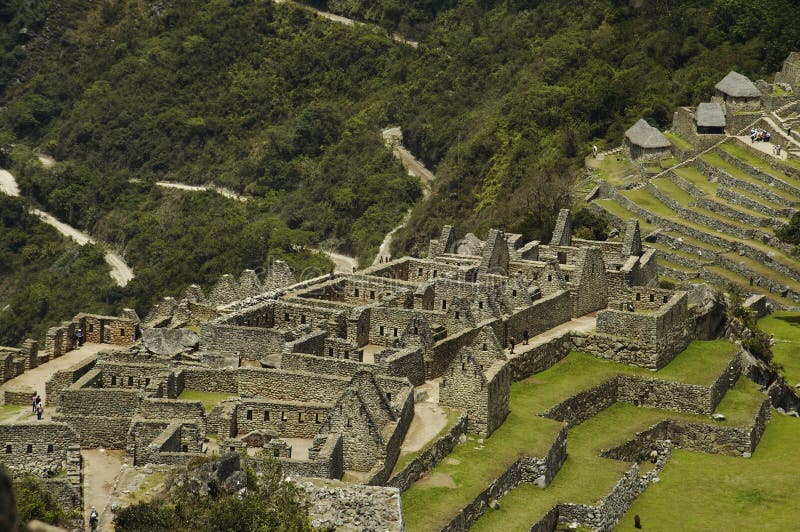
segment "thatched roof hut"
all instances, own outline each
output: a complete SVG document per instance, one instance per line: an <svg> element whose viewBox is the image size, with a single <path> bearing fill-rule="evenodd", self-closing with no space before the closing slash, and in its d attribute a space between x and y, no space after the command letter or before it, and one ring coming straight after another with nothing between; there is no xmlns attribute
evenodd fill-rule
<svg viewBox="0 0 800 532"><path fill-rule="evenodd" d="M761 93L752 81L744 75L731 71L719 82L714 86L717 91L717 95L722 97L726 101L730 99L739 100L747 100L758 99L761 97Z"/></svg>
<svg viewBox="0 0 800 532"><path fill-rule="evenodd" d="M647 123L644 119L640 119L630 128L625 133L625 137L624 146L629 153L631 158L634 159L657 157L668 154L671 149L671 143L660 131Z"/></svg>
<svg viewBox="0 0 800 532"><path fill-rule="evenodd" d="M695 121L698 134L723 134L726 124L726 120L724 112L720 104L716 102L704 102L699 104L695 112Z"/></svg>

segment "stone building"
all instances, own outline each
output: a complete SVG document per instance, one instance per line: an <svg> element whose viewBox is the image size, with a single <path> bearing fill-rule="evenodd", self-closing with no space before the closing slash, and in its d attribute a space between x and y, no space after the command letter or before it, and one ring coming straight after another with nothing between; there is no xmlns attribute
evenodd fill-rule
<svg viewBox="0 0 800 532"><path fill-rule="evenodd" d="M761 103L761 93L754 83L747 77L732 70L719 82L715 86L715 94L711 100L724 106L727 115L732 114L737 111L755 111L760 109Z"/></svg>
<svg viewBox="0 0 800 532"><path fill-rule="evenodd" d="M625 138L623 144L623 150L630 159L637 160L657 159L671 155L671 143L658 129L648 124L644 119L640 119L625 132Z"/></svg>

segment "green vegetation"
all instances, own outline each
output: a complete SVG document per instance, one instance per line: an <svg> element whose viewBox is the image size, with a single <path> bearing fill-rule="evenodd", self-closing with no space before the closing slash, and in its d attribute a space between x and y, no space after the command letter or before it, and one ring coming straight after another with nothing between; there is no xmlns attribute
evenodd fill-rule
<svg viewBox="0 0 800 532"><path fill-rule="evenodd" d="M551 444L561 424L537 415L580 391L593 387L618 374L652 376L653 372L600 359L584 353L574 352L548 370L511 385L510 414L498 430L481 445L473 439L455 449L449 456L450 460L443 461L432 470L433 477L452 481L456 488L416 483L402 495L407 527L412 530L427 530L443 527L452 517L454 511L471 501L521 455L541 456ZM735 347L724 339L706 342L694 342L655 377L708 386L719 376L730 361ZM740 398L730 405L727 424L746 423L754 417L753 405ZM619 477L618 466L613 466L603 478L598 477L595 483L584 478L583 483L588 486L605 486ZM609 434L605 429L589 430L585 442L597 441L600 434ZM661 412L653 415L649 424L668 417L675 417L681 414ZM570 454L575 452L572 432L569 437ZM579 465L578 475L592 475ZM707 419L700 416L691 416L694 420ZM628 411L626 405L616 405L623 410ZM625 415L635 422L636 416ZM753 393L754 388L742 393Z"/></svg>
<svg viewBox="0 0 800 532"><path fill-rule="evenodd" d="M17 515L19 522L19 532L27 530L28 521L37 520L53 525L71 527L71 520L80 515L78 510L69 510L63 507L52 492L48 490L40 479L30 474L25 474L14 479L13 486L17 509Z"/></svg>
<svg viewBox="0 0 800 532"><path fill-rule="evenodd" d="M178 399L185 400L200 401L207 413L209 412L220 402L235 396L235 394L209 392L185 389L184 389L178 397Z"/></svg>
<svg viewBox="0 0 800 532"><path fill-rule="evenodd" d="M694 150L694 146L687 140L680 136L671 132L667 131L663 133L666 138L673 144L683 151L688 152Z"/></svg>
<svg viewBox="0 0 800 532"><path fill-rule="evenodd" d="M782 372L790 387L800 382L800 356L798 356L800 345L800 313L784 311L779 311L771 314L759 320L759 326L765 333L773 335L775 342L771 349L773 353L775 363L782 368Z"/></svg>
<svg viewBox="0 0 800 532"><path fill-rule="evenodd" d="M671 199L676 201L686 207L695 202L695 200L691 195L672 181L667 178L659 178L651 181L652 184Z"/></svg>
<svg viewBox="0 0 800 532"><path fill-rule="evenodd" d="M594 212L585 207L575 211L572 215L572 219L573 237L580 238L591 240L606 240L608 234L609 222L606 216Z"/></svg>
<svg viewBox="0 0 800 532"><path fill-rule="evenodd" d="M611 214L618 217L624 222L630 219L639 219L640 230L646 234L656 229L656 226L643 220L637 215L628 210L612 199L601 199L593 201Z"/></svg>
<svg viewBox="0 0 800 532"><path fill-rule="evenodd" d="M27 406L17 405L0 405L0 423L20 413L28 408Z"/></svg>
<svg viewBox="0 0 800 532"><path fill-rule="evenodd" d="M796 211L792 216L790 222L776 232L776 236L781 240L785 242L797 245L800 244L800 211Z"/></svg>
<svg viewBox="0 0 800 532"><path fill-rule="evenodd" d="M252 461L246 469L247 489L244 495L229 495L219 488L212 496L203 496L193 493L186 487L172 486L172 492L168 498L158 498L148 502L140 502L117 511L114 520L115 529L120 532L132 532L146 530L154 532L192 531L245 530L261 531L274 530L301 531L311 530L307 515L307 509L296 484L283 480L282 470L279 462L267 458L264 462Z"/></svg>
<svg viewBox="0 0 800 532"><path fill-rule="evenodd" d="M644 530L668 531L681 530L784 530L794 528L800 516L794 501L794 495L800 487L800 463L796 458L796 443L800 435L800 420L773 413L764 435L751 459L674 450L670 461L660 475L661 482L651 485L635 502L616 529L634 532L633 515L640 515Z"/></svg>
<svg viewBox="0 0 800 532"><path fill-rule="evenodd" d="M715 195L719 184L709 181L695 166L684 166L673 170L675 174L694 185L707 194L711 195Z"/></svg>

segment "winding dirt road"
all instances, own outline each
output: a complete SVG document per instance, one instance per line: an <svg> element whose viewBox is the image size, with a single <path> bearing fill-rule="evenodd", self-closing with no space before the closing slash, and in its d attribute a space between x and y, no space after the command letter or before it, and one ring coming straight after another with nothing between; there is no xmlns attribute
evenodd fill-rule
<svg viewBox="0 0 800 532"><path fill-rule="evenodd" d="M210 190L216 192L225 197L243 202L248 201L248 197L240 195L228 189L214 185L210 185L198 186L175 182L159 181L155 185L165 188L170 188L191 191L203 191Z"/></svg>
<svg viewBox="0 0 800 532"><path fill-rule="evenodd" d="M431 191L435 178L434 174L406 148L402 144L403 136L401 127L393 127L382 131L382 137L387 148L392 150L395 157L399 159L410 176L418 178L422 184L423 198L427 198ZM373 265L391 260L390 246L395 233L407 224L411 214L411 208L405 214L400 224L387 233L380 246L378 253L373 261Z"/></svg>
<svg viewBox="0 0 800 532"><path fill-rule="evenodd" d="M52 215L38 209L31 209L30 212L38 217L44 222L53 227L63 235L69 237L82 246L88 243L96 243L96 241L87 234L82 232L71 226L60 221ZM111 275L118 286L123 287L134 277L134 273L121 256L108 250L104 256L105 261L111 268ZM0 169L0 191L10 196L19 197L20 191L14 176L8 171ZM42 158L53 161L45 156L39 156L45 166L52 166L51 162L46 163Z"/></svg>

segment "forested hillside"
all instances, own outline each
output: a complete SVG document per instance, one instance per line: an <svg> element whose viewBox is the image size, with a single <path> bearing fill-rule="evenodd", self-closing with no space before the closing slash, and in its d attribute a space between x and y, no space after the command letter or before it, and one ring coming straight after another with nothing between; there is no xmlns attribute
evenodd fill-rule
<svg viewBox="0 0 800 532"><path fill-rule="evenodd" d="M480 233L495 225L536 238L549 233L556 210L570 203L570 188L592 143L608 148L619 143L623 131L640 116L663 126L670 122L674 106L708 97L714 84L732 68L756 78L769 75L790 50L800 48L800 6L789 0L759 3L737 0L635 2L604 0L518 2L478 1L314 0L315 6L374 23L420 41L419 49L396 43L370 27L339 25L289 3L237 0L207 2L132 0L9 0L0 4L0 166L13 169L25 196L52 213L121 250L137 277L101 304L134 306L143 313L156 298L177 293L190 282L208 285L221 274L265 264L271 254L288 259L297 269L330 267L326 260L306 249L323 241L368 262L385 234L416 203L410 224L395 238L395 251L418 252L444 222ZM418 204L422 190L383 146L379 131L388 125L401 125L407 146L437 172L438 181L430 198ZM211 193L189 194L154 187L159 179L198 184L213 182L254 198L241 204ZM49 170L37 162L34 149L52 156L59 162ZM20 280L17 263L6 275Z"/></svg>

